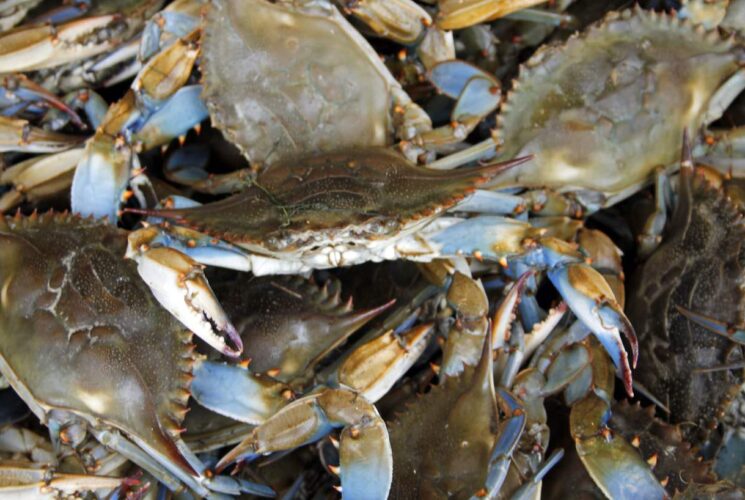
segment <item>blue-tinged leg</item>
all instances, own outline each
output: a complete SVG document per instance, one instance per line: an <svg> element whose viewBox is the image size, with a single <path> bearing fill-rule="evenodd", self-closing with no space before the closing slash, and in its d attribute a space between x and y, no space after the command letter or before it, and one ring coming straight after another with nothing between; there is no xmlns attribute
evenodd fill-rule
<svg viewBox="0 0 745 500"><path fill-rule="evenodd" d="M564 266L558 266L548 271L549 277L572 311L584 325L594 333L609 354L621 377L628 395L633 396L631 367L620 336L621 331L629 342L632 349L632 362L635 367L638 354L638 345L635 333L631 324L616 301L612 291L601 275L588 264L571 264Z"/></svg>
<svg viewBox="0 0 745 500"><path fill-rule="evenodd" d="M717 334L725 337L734 342L745 345L745 327L735 325L723 322L704 315L693 312L680 306L676 306L677 310L690 321Z"/></svg>
<svg viewBox="0 0 745 500"><path fill-rule="evenodd" d="M487 498L495 498L501 487L506 477L510 467L513 453L524 430L527 418L521 404L506 390L499 388L497 394L508 415L506 420L500 427L500 435L491 452L486 480L484 486ZM480 497L474 496L473 500Z"/></svg>
<svg viewBox="0 0 745 500"><path fill-rule="evenodd" d="M386 426L374 406L358 394L346 389L322 389L320 392L304 397L289 404L263 424L256 428L252 434L221 459L216 468L219 472L228 465L246 455L263 454L292 449L316 441L329 433L334 428L343 427L340 443L340 472L343 498L358 499L383 500L387 498L392 479L392 454Z"/></svg>

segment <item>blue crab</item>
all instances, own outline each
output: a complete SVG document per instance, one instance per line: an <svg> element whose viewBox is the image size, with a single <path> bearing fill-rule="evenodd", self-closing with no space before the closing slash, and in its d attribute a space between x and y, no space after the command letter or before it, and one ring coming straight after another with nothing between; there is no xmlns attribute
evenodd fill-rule
<svg viewBox="0 0 745 500"><path fill-rule="evenodd" d="M3 307L0 313L0 371L37 417L50 428L53 440L78 443L87 431L99 441L147 470L170 488L180 490L186 487L203 496L214 490L234 493L243 490L267 495L266 488L221 477L207 477L205 468L179 437L195 363L191 335L160 307L138 278L134 267L120 257L126 245L126 233L107 224L68 215L50 214L0 219L0 277Z"/></svg>
<svg viewBox="0 0 745 500"><path fill-rule="evenodd" d="M722 192L708 185L703 176L695 175L689 152L684 158L678 181L674 209L661 235L661 242L635 273L631 281L627 311L642 339L640 361L645 368L640 380L661 404L667 407L676 421L688 421L695 424L690 430L689 439L697 443L705 441L710 425L724 403L728 404L734 390L742 383L742 344L745 340L734 325L741 325L745 297L741 290L743 262L741 244L743 232L741 209L726 199ZM660 275L649 275L650 268L665 271ZM692 439L698 433L701 440Z"/></svg>
<svg viewBox="0 0 745 500"><path fill-rule="evenodd" d="M505 172L492 182L495 189L511 187L530 190L526 193L531 211L572 215L605 207L624 199L652 182L659 166L675 170L684 129L696 131L717 119L745 86L745 73L742 68L744 48L737 38L727 38L675 17L637 9L608 13L605 19L559 45L544 45L525 63L500 109L493 138L466 150L434 162L431 168L449 168L492 151L500 159L533 153L534 161L520 169ZM702 142L697 153L704 154L706 145Z"/></svg>
<svg viewBox="0 0 745 500"><path fill-rule="evenodd" d="M607 348L631 392L631 369L619 332L627 336L635 359L636 344L634 334L603 277L589 265L575 247L526 222L499 216L480 216L468 219L439 216L447 209L459 211L499 209L502 200L474 196L458 203L479 184L511 165L523 163L525 159L480 168L443 172L416 166L387 148L319 155L302 161L277 165L258 176L252 186L225 200L192 208L143 211L148 215L176 222L181 226L151 226L131 233L127 256L138 262L138 270L162 304L187 325L202 322L201 311L183 302L183 291L175 287L181 274L199 262L252 272L256 275L291 273L400 258L424 262L437 258L470 255L477 259L508 264L509 259L528 268L544 269L573 312L587 324Z"/></svg>
<svg viewBox="0 0 745 500"><path fill-rule="evenodd" d="M671 214L659 231L649 255L632 277L627 311L643 338L640 361L646 370L640 380L656 403L665 409L673 423L687 423L682 428L685 439L699 449L701 457L714 461L712 468L718 477L742 483L743 461L739 452L743 443L737 417L742 394L745 336L743 326L743 255L741 243L743 238L741 180L726 180L710 168L694 168L690 150L685 146ZM650 267L663 271L663 281L648 274ZM663 183L661 197L670 189L668 183Z"/></svg>
<svg viewBox="0 0 745 500"><path fill-rule="evenodd" d="M208 111L214 125L247 156L255 170L300 155L315 154L358 146L386 146L401 138L400 147L411 160L462 142L478 123L498 106L501 94L498 80L473 66L443 62L432 70L432 81L443 93L457 100L449 124L432 130L431 119L407 95L362 36L330 1L274 2L250 0L250 4L220 0L211 3L205 21L203 42L198 27L184 33L186 24L177 26L181 37L149 55L125 98L111 107L96 135L90 139L72 185L73 211L116 219L120 199L133 173L138 171L137 152L158 146L183 135L206 118ZM376 25L376 21L393 22L390 12L415 13L416 25L422 26L416 12L427 14L410 2L399 0L389 11L376 2L366 2L367 11L355 5L344 9ZM187 86L198 57L204 86ZM156 37L143 35L142 45L153 45ZM226 60L246 60L245 65L226 64ZM306 64L311 53L315 62ZM435 58L450 59L452 54Z"/></svg>

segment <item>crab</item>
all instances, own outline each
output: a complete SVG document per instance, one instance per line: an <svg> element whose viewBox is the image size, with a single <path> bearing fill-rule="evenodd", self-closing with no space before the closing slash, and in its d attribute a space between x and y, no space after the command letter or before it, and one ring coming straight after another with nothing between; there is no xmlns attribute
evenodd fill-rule
<svg viewBox="0 0 745 500"><path fill-rule="evenodd" d="M161 145L199 125L208 112L214 125L246 155L254 171L293 157L351 148L393 145L395 137L402 140L397 144L409 159L431 158L435 151L461 143L483 118L498 106L501 94L499 82L488 73L464 63L432 64L431 80L440 91L456 100L449 125L432 129L430 117L411 100L365 40L329 1L275 2L252 0L248 3L217 0L211 4L206 17L203 43L197 27L158 52L152 51L125 98L111 107L96 135L89 140L85 156L78 166L72 188L73 211L115 219L120 200L132 173L137 171L136 152ZM396 21L406 25L406 19L392 20L386 8L374 8L377 2L366 3L367 11L356 4L346 9L374 25ZM198 57L205 87L200 100L198 87L181 88L190 78ZM404 12L421 10L413 3L397 0ZM247 61L245 65L226 64L224 59ZM143 35L143 46L157 37ZM307 66L311 54L315 62ZM441 58L451 59L450 52Z"/></svg>
<svg viewBox="0 0 745 500"><path fill-rule="evenodd" d="M673 210L661 235L659 245L634 273L629 286L627 313L639 333L641 346L639 380L659 403L669 410L672 421L693 423L686 431L686 440L700 446L706 443L720 413L730 402L742 383L743 343L745 339L736 328L743 323L743 255L741 244L743 240L742 209L726 199L721 191L708 185L704 177L694 174L691 154L689 150L684 153Z"/></svg>
<svg viewBox="0 0 745 500"><path fill-rule="evenodd" d="M54 441L79 441L88 432L100 442L146 469L171 489L181 490L186 487L201 495L207 495L213 489L226 492L249 491L262 495L272 494L264 487L221 477L205 477L205 468L179 437L195 363L191 334L158 305L137 276L134 266L120 258L126 244L126 233L104 223L68 215L47 213L43 215L0 219L0 280L2 284L3 308L0 314L0 370L35 415L49 427ZM199 301L198 282L191 278L192 300ZM132 407L133 397L141 403Z"/></svg>
<svg viewBox="0 0 745 500"><path fill-rule="evenodd" d="M526 418L522 407L512 394L502 388L494 389L491 343L484 341L483 354L475 367L469 365L459 375L448 378L409 406L390 426L391 441L394 460L393 479L391 493L392 497L444 498L470 498L474 496L496 498L497 493L510 494L501 488L510 467L511 456L523 431ZM543 475L556 460L551 460L536 482L527 484L535 488Z"/></svg>
<svg viewBox="0 0 745 500"><path fill-rule="evenodd" d="M497 127L491 139L430 164L432 168L447 168L467 161L470 154L480 157L488 150L496 153L497 160L533 153L534 161L520 169L505 172L492 182L495 190L510 187L526 189L530 209L535 212L575 215L609 206L629 196L652 182L658 167L676 168L683 130L697 130L717 119L745 86L745 72L742 68L744 48L736 38L727 38L674 17L637 8L608 14L604 20L571 38L564 45L544 45L523 66L498 114Z"/></svg>
<svg viewBox="0 0 745 500"><path fill-rule="evenodd" d="M636 348L634 334L603 277L584 261L584 256L574 247L525 222L498 216L481 216L473 218L435 217L448 208L459 211L499 209L502 198L473 196L458 204L473 187L507 166L523 163L525 159L480 168L443 172L418 167L388 149L330 153L310 158L301 163L280 164L259 175L253 186L232 197L214 203L191 208L144 211L148 215L177 222L180 226L150 226L130 234L127 256L137 261L139 272L162 304L188 326L203 321L201 311L183 302L184 290L177 287L179 274L197 262L261 274L285 274L400 258L424 262L437 258L471 255L479 260L520 262L525 267L545 270L574 313L587 324L607 348L631 392L631 369L619 332L624 332L634 352Z"/></svg>

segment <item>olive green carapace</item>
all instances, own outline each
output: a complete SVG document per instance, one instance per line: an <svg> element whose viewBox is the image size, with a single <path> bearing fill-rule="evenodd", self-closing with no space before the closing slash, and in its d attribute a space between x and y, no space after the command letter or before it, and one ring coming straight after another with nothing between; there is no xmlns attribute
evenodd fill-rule
<svg viewBox="0 0 745 500"><path fill-rule="evenodd" d="M742 369L722 369L730 363L742 363L743 355L741 346L688 320L678 311L679 307L733 324L742 325L745 308L745 294L742 287L745 282L745 230L739 210L717 190L709 187L701 177L684 172L681 177L676 208L669 221L660 246L635 272L628 289L627 313L639 337L640 353L635 378L669 408L672 421L694 423L687 427L687 439L705 436L732 390L743 381Z"/></svg>
<svg viewBox="0 0 745 500"><path fill-rule="evenodd" d="M136 264L123 258L126 247L126 233L102 222L52 213L39 216L9 218L0 224L0 368L13 387L42 418L52 409L67 410L98 426L110 426L121 430L188 469L171 436L179 427L186 408L192 363L191 335L158 304L137 273Z"/></svg>
<svg viewBox="0 0 745 500"><path fill-rule="evenodd" d="M343 237L351 241L383 239L394 236L416 221L432 217L453 206L480 183L505 167L501 165L445 171L432 170L414 165L392 150L373 148L317 155L306 159L278 164L259 174L255 184L240 193L220 201L194 208L156 211L157 216L170 218L198 230L233 243L261 245L269 250L288 250L323 242L324 238Z"/></svg>
<svg viewBox="0 0 745 500"><path fill-rule="evenodd" d="M415 399L409 407L388 426L394 461L393 481L390 494L392 498L412 499L419 498L441 498L468 499L478 492L485 483L491 450L498 437L499 420L493 384L491 362L485 362L483 356L477 367L467 367L459 376L446 378L440 385L433 387L430 392Z"/></svg>
<svg viewBox="0 0 745 500"><path fill-rule="evenodd" d="M694 131L713 118L707 116L708 105L719 89L741 69L745 48L736 38L725 39L716 31L709 31L677 17L636 8L608 14L605 19L559 45L548 44L538 49L524 65L499 113L495 140L503 158L533 154L535 159L522 168L509 171L499 179L505 183L529 187L592 191L603 197L627 196L649 181L655 167L675 164L684 130Z"/></svg>
<svg viewBox="0 0 745 500"><path fill-rule="evenodd" d="M371 309L354 311L351 300L345 301L341 300L341 284L332 278L323 287L301 277L277 276L247 279L242 276L234 281L214 285L214 290L229 317L233 319L244 344L244 355L251 360L251 370L255 373L264 373L274 370L278 371L271 378L288 383L302 383L313 375L312 370L315 364L336 347L345 342L348 337L388 307L390 303Z"/></svg>

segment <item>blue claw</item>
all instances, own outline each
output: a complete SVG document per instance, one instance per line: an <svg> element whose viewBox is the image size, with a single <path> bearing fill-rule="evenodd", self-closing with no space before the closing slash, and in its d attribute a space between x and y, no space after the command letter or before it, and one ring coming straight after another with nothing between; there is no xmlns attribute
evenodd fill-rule
<svg viewBox="0 0 745 500"><path fill-rule="evenodd" d="M680 306L676 306L677 310L687 319L700 326L715 333L725 337L734 342L745 345L745 330L743 327L723 322L704 315L693 312Z"/></svg>
<svg viewBox="0 0 745 500"><path fill-rule="evenodd" d="M142 142L144 149L167 143L176 138L185 134L208 117L208 111L200 96L202 89L201 85L192 85L181 88L171 97L151 114L146 119L138 129L132 132L132 140Z"/></svg>
<svg viewBox="0 0 745 500"><path fill-rule="evenodd" d="M456 100L461 94L470 80L474 77L483 77L486 73L479 68L464 61L458 60L452 60L439 63L433 67L429 75L430 81L444 94Z"/></svg>
<svg viewBox="0 0 745 500"><path fill-rule="evenodd" d="M624 334L632 349L632 362L635 367L638 355L638 342L632 326L615 299L611 290L600 274L587 264L571 264L550 269L548 273L549 278L562 296L571 310L587 328L593 332L610 356L620 375L628 395L633 397L632 376L627 354L622 342L620 333Z"/></svg>
<svg viewBox="0 0 745 500"><path fill-rule="evenodd" d="M257 425L265 421L288 403L281 393L287 388L284 384L265 378L257 377L247 369L236 365L207 361L197 362L193 372L194 378L190 389L193 397L201 405L215 412L246 423Z"/></svg>
<svg viewBox="0 0 745 500"><path fill-rule="evenodd" d="M129 181L131 168L138 160L129 147L117 148L114 143L114 139L104 134L97 134L87 145L82 158L78 164L73 179L71 191L71 202L73 212L78 213L84 216L107 217L112 223L116 222L122 195Z"/></svg>

